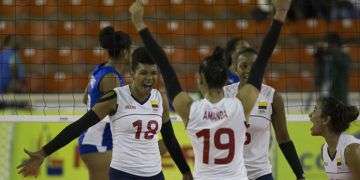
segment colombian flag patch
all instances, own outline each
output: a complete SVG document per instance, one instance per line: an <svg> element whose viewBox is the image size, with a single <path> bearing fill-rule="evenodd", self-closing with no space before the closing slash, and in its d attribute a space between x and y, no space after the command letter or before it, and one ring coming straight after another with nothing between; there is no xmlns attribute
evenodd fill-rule
<svg viewBox="0 0 360 180"><path fill-rule="evenodd" d="M159 108L159 102L156 100L152 100L150 101L152 108Z"/></svg>
<svg viewBox="0 0 360 180"><path fill-rule="evenodd" d="M258 102L258 109L267 109L268 103L263 101L262 102Z"/></svg>

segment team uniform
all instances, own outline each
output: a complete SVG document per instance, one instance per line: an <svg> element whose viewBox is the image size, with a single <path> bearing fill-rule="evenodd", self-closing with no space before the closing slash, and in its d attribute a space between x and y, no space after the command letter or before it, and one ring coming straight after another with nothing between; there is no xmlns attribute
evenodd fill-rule
<svg viewBox="0 0 360 180"><path fill-rule="evenodd" d="M246 131L246 140L244 148L244 152L245 164L247 170L247 174L249 179L255 179L266 176L271 179L272 167L268 155L270 143L271 135L271 124L272 106L275 90L271 87L263 84L255 105L250 114L249 125ZM235 83L224 87L225 97L235 97L238 91L239 83Z"/></svg>
<svg viewBox="0 0 360 180"><path fill-rule="evenodd" d="M80 136L78 140L79 146L79 150L80 154L95 153L100 152L104 152L112 149L113 144L112 142L112 138L109 121L107 117L95 125L91 127ZM88 98L87 105L88 111L95 105L97 101L102 95L99 89L100 83L104 76L110 74L114 74L117 78L121 86L125 85L125 82L123 78L120 74L114 67L110 66L106 66L102 64L96 67L92 73L87 93L88 93Z"/></svg>
<svg viewBox="0 0 360 180"><path fill-rule="evenodd" d="M227 78L228 76L227 80L226 85L228 85L239 82L240 80L238 76L233 72L229 70L227 70Z"/></svg>
<svg viewBox="0 0 360 180"><path fill-rule="evenodd" d="M194 179L201 180L216 180L220 179L225 180L248 180L244 163L243 152L245 137L246 128L244 123L245 117L242 103L236 98L223 98L222 100L216 103L212 103L205 99L199 100L193 102L190 109L189 120L187 126L187 131L191 138L192 145L195 155Z"/></svg>
<svg viewBox="0 0 360 180"><path fill-rule="evenodd" d="M161 130L162 123L163 107L162 97L159 91L154 89L151 90L151 94L145 102L139 102L132 96L128 85L114 89L117 95L117 101L118 107L116 113L109 117L113 140L113 146L112 160L110 166L110 179L132 178L137 179L147 178L150 179L163 179L160 153L156 134Z"/></svg>
<svg viewBox="0 0 360 180"><path fill-rule="evenodd" d="M326 172L329 179L330 180L350 180L352 179L351 174L351 172L349 168L346 164L345 157L345 150L347 146L354 143L359 144L360 144L360 140L356 138L353 136L343 133L342 133L339 138L338 143L336 149L336 154L334 159L331 159L328 153L328 144L325 144L322 148L322 155L324 163L324 167Z"/></svg>

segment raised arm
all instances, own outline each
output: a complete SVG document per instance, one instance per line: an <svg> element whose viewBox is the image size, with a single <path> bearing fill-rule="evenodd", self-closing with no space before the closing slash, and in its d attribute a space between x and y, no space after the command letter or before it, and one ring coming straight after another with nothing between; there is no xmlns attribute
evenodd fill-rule
<svg viewBox="0 0 360 180"><path fill-rule="evenodd" d="M181 117L185 124L187 124L191 103L192 105L192 98L186 93L182 89L176 74L167 57L164 51L152 36L149 30L146 26L143 19L143 13L144 9L141 0L136 0L130 8L131 18L132 16L132 21L135 27L139 33L143 41L143 42L159 68L163 78L169 100L173 105L176 111Z"/></svg>
<svg viewBox="0 0 360 180"><path fill-rule="evenodd" d="M103 96L94 107L90 110L78 120L74 122L66 127L53 139L48 143L42 147L39 151L34 152L30 152L26 150L25 151L29 156L30 158L22 162L17 168L19 169L18 173L24 176L37 176L39 171L40 166L45 158L58 150L66 145L79 136L81 133L101 120L106 116L116 111L117 105L116 99L116 95L115 91L111 91Z"/></svg>
<svg viewBox="0 0 360 180"><path fill-rule="evenodd" d="M284 22L292 0L276 0L275 3L276 12L274 16L273 21L263 41L258 55L251 69L248 81L243 87L238 90L237 96L243 104L246 117L247 120L251 111L257 99L261 86L267 64L271 56L276 44L280 34L280 32Z"/></svg>
<svg viewBox="0 0 360 180"><path fill-rule="evenodd" d="M295 146L291 140L288 133L285 113L285 109L283 99L279 93L275 92L272 105L273 110L272 117L271 116L272 121L271 121L273 125L276 138L281 150L285 157L287 161L297 178L298 179L303 179L303 173L304 173L299 159L296 150Z"/></svg>

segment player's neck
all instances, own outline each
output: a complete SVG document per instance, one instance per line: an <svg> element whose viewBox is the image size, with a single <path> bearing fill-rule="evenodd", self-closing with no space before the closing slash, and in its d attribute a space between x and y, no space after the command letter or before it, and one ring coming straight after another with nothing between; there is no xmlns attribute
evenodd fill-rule
<svg viewBox="0 0 360 180"><path fill-rule="evenodd" d="M149 94L138 89L137 89L133 83L132 82L129 86L130 92L133 97L137 100L141 102L145 101L148 98Z"/></svg>
<svg viewBox="0 0 360 180"><path fill-rule="evenodd" d="M123 59L119 59L115 60L113 59L109 59L109 60L106 64L106 65L114 67L118 72L123 73L124 73L123 70L124 72L125 65L126 64L122 63L126 61Z"/></svg>
<svg viewBox="0 0 360 180"><path fill-rule="evenodd" d="M220 100L224 98L224 94L223 89L208 89L206 95L205 93L205 98L209 100L212 103L216 103L220 101Z"/></svg>
<svg viewBox="0 0 360 180"><path fill-rule="evenodd" d="M325 141L326 141L328 145L328 149L333 152L337 150L336 149L340 135L340 134L333 133L329 131L324 134Z"/></svg>
<svg viewBox="0 0 360 180"><path fill-rule="evenodd" d="M245 79L240 78L239 87L238 86L239 89L245 85L246 83Z"/></svg>

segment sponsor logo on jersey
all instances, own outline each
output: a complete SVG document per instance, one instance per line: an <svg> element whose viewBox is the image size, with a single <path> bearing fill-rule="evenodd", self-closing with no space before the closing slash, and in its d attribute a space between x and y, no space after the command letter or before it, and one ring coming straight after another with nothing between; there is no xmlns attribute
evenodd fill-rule
<svg viewBox="0 0 360 180"><path fill-rule="evenodd" d="M131 105L127 105L126 104L125 109L136 109L136 106Z"/></svg>

